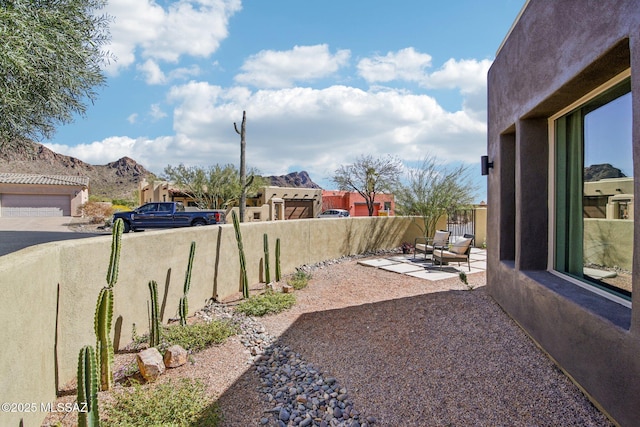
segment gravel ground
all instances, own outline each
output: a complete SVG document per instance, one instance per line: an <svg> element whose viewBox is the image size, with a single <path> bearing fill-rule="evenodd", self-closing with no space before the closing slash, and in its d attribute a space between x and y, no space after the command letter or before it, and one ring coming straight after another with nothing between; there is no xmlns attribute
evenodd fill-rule
<svg viewBox="0 0 640 427"><path fill-rule="evenodd" d="M296 292L297 304L286 312L257 319L244 319L242 334L194 355L191 363L169 371L161 377L160 382L182 377L201 378L206 384L213 400L217 398L224 415L223 426L285 426L289 425L346 426L606 426L612 425L501 309L485 292L485 273L468 275L471 291L457 279L433 282L360 265L352 258L307 268L313 276L307 288ZM213 305L197 314L203 317L231 316L230 306ZM130 363L134 354L117 355L119 365ZM62 425L74 425L67 418ZM48 423L56 422L56 417L49 417Z"/></svg>

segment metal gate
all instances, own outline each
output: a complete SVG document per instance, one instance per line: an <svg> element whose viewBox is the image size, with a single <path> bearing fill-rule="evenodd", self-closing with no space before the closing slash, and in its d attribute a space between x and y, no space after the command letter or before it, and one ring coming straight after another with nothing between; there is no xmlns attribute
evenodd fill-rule
<svg viewBox="0 0 640 427"><path fill-rule="evenodd" d="M475 236L475 209L466 209L457 211L452 214L448 215L447 222L447 230L451 231L451 236L462 236L465 234L471 234Z"/></svg>

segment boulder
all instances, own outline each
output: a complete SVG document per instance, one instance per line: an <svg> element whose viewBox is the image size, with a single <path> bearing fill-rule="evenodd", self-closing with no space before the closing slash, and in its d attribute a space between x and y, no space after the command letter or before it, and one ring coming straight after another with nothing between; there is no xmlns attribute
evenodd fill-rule
<svg viewBox="0 0 640 427"><path fill-rule="evenodd" d="M166 350L164 356L164 365L168 368L173 368L181 366L187 363L188 359L188 352L184 348L179 345L173 345Z"/></svg>
<svg viewBox="0 0 640 427"><path fill-rule="evenodd" d="M142 351L137 354L137 363L140 371L145 380L150 382L155 380L166 370L162 355L160 353L155 347L151 347Z"/></svg>

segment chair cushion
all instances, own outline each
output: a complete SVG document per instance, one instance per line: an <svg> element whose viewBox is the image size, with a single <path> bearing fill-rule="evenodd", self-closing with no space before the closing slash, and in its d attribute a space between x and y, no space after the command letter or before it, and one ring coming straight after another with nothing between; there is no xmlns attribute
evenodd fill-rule
<svg viewBox="0 0 640 427"><path fill-rule="evenodd" d="M446 245L450 235L450 231L436 231L433 240L433 246L437 247L444 246Z"/></svg>
<svg viewBox="0 0 640 427"><path fill-rule="evenodd" d="M457 239L452 243L451 243L449 247L449 251L456 254L461 254L459 255L465 254L470 245L472 240L471 238L466 238L462 237Z"/></svg>

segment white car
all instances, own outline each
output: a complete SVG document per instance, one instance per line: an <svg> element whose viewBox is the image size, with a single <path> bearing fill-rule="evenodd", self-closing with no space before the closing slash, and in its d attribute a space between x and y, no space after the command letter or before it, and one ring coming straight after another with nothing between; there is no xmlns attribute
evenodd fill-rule
<svg viewBox="0 0 640 427"><path fill-rule="evenodd" d="M333 218L348 217L350 216L348 211L343 209L330 209L323 212L319 215L319 218Z"/></svg>

